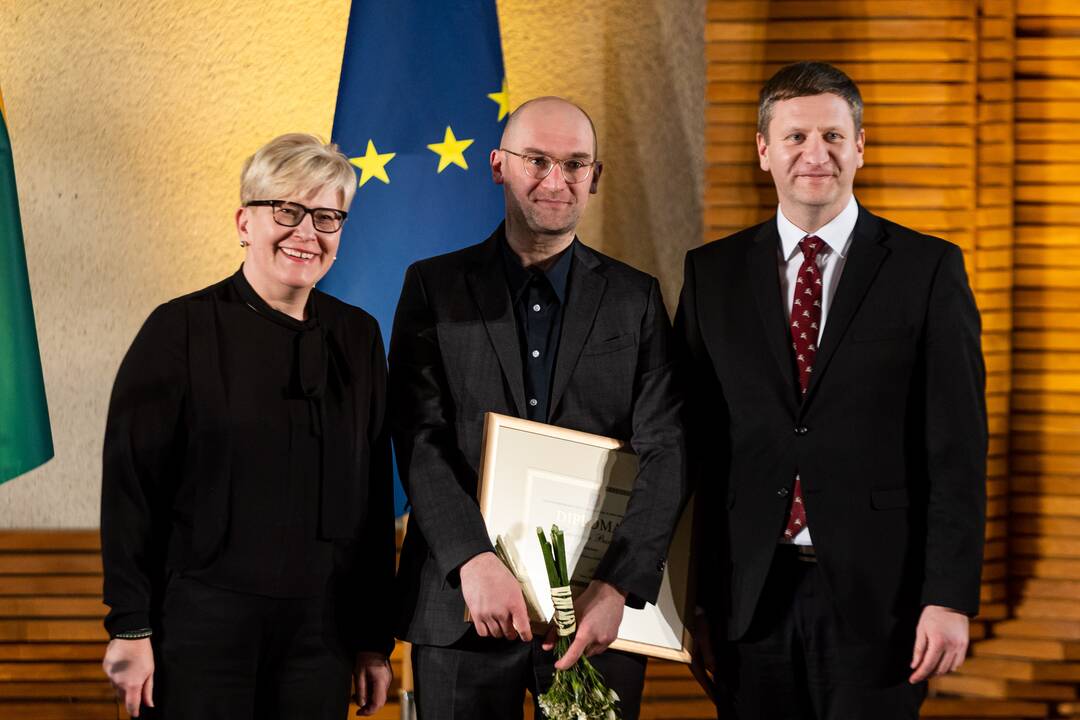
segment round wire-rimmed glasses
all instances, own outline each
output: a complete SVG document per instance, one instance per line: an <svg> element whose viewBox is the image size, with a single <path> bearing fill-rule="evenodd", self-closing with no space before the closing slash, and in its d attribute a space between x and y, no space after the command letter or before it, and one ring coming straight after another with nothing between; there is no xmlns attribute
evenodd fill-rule
<svg viewBox="0 0 1080 720"><path fill-rule="evenodd" d="M502 151L516 156L522 159L525 173L529 176L539 180L546 178L557 164L561 167L562 175L565 181L570 184L580 183L588 179L594 167L601 165L600 161L588 161L582 158L575 158L559 159L540 153L520 153L504 148L498 148Z"/></svg>

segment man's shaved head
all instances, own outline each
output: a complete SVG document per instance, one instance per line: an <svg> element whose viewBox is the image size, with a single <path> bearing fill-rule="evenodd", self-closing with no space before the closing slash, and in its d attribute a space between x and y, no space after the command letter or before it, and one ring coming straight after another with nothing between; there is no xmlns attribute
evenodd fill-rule
<svg viewBox="0 0 1080 720"><path fill-rule="evenodd" d="M500 148L493 150L490 156L493 181L503 186L506 206L506 225L509 238L523 247L563 248L572 241L576 227L598 182L600 166L596 160L597 140L594 126L587 113L575 104L559 97L540 97L525 102L512 113L504 129ZM574 183L566 182L564 162L576 162L591 166L589 175ZM535 177L526 158L545 155L557 161L543 177Z"/></svg>
<svg viewBox="0 0 1080 720"><path fill-rule="evenodd" d="M598 143L595 126L591 118L586 111L576 104L556 96L546 96L531 99L523 103L511 113L506 122L500 143L500 147L507 147L516 140L516 128L523 117L527 117L534 112L541 110L557 111L565 108L580 113L588 123L593 138L593 160L598 159Z"/></svg>

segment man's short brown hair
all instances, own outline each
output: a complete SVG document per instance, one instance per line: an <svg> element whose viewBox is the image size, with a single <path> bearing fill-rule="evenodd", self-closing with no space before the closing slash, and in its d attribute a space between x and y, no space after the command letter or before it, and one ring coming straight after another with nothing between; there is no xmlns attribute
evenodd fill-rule
<svg viewBox="0 0 1080 720"><path fill-rule="evenodd" d="M773 106L779 101L800 97L831 93L846 101L851 109L855 130L860 130L862 126L863 101L857 86L844 72L827 63L806 61L788 65L777 71L765 84L760 91L758 114L758 131L768 142L768 127L771 120Z"/></svg>

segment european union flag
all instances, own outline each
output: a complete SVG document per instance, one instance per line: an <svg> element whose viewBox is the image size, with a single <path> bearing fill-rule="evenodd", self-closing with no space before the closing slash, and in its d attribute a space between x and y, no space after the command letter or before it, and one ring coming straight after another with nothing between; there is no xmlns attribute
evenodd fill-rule
<svg viewBox="0 0 1080 720"><path fill-rule="evenodd" d="M498 145L509 108L495 0L457 0L448 3L419 0L354 0L349 19L332 138L357 168L359 186L344 228L336 263L320 284L320 289L367 310L378 319L387 342L406 267L414 261L476 243L487 237L504 215L501 189L492 182L487 155ZM398 488L399 513L404 501Z"/></svg>

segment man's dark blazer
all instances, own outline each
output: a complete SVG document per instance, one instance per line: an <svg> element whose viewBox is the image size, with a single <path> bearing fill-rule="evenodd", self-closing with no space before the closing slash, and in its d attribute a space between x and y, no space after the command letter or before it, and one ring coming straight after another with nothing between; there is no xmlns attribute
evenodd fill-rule
<svg viewBox="0 0 1080 720"><path fill-rule="evenodd" d="M697 506L709 519L699 566L700 604L730 640L741 638L750 626L784 523L795 472L801 475L808 526L836 610L857 635L869 641L893 640L911 649L915 620L922 606L933 603L974 615L978 607L985 513L985 464L987 433L979 318L958 246L878 218L861 207L846 260L825 324L807 394L801 404L787 320L782 305L778 266L779 237L775 219L689 252L675 331L688 370L687 439L690 477L698 495Z"/></svg>
<svg viewBox="0 0 1080 720"><path fill-rule="evenodd" d="M416 644L451 645L467 631L457 568L476 554L493 549L476 501L484 412L526 417L521 348L499 244L506 242L502 225L484 243L419 262L408 268L394 322L389 359L392 429L400 475L411 504L409 527L402 549L398 577L400 608L398 635ZM685 488L684 454L679 397L675 390L670 326L656 279L575 242L551 393L548 423L625 440L639 457L640 469L626 515L595 575L630 593L627 603L656 601L670 538Z"/></svg>

